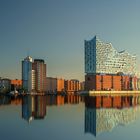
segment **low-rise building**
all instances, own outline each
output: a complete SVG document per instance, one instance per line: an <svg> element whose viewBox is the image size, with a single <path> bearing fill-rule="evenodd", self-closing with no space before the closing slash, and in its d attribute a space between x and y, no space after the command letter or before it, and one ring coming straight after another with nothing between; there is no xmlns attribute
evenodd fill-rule
<svg viewBox="0 0 140 140"><path fill-rule="evenodd" d="M79 80L73 79L71 80L65 80L65 91L68 92L75 92L80 90L80 84Z"/></svg>
<svg viewBox="0 0 140 140"><path fill-rule="evenodd" d="M12 80L11 81L11 90L15 90L14 89L18 90L22 88L22 80L16 79Z"/></svg>
<svg viewBox="0 0 140 140"><path fill-rule="evenodd" d="M60 78L47 77L47 82L46 91L51 93L62 92L70 93L72 92L76 92L82 89L81 88L81 86L83 90L84 88L84 83L85 82L81 83L77 80L75 79L67 80L61 79L63 78L59 79Z"/></svg>
<svg viewBox="0 0 140 140"><path fill-rule="evenodd" d="M11 80L6 78L2 79L0 79L0 93L9 93L11 90Z"/></svg>
<svg viewBox="0 0 140 140"><path fill-rule="evenodd" d="M47 81L46 79L47 83L46 86L47 84L46 89L46 91L52 93L60 92L64 91L64 79L61 78L61 79L51 77L47 77Z"/></svg>

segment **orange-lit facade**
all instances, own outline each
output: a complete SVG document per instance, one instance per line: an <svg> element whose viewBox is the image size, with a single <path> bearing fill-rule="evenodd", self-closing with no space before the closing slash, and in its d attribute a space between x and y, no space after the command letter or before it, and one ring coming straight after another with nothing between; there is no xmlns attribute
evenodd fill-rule
<svg viewBox="0 0 140 140"><path fill-rule="evenodd" d="M64 91L64 79L57 79L57 91L59 92Z"/></svg>
<svg viewBox="0 0 140 140"><path fill-rule="evenodd" d="M59 92L64 91L64 79L53 78L51 77L47 77L47 81L46 79L47 83L46 90L48 92L53 92L51 93L55 92Z"/></svg>
<svg viewBox="0 0 140 140"><path fill-rule="evenodd" d="M81 84L79 81L74 79L70 80L59 79L57 78L47 77L47 84L46 89L47 87L47 92L53 93L54 92L61 92L66 91L64 92L70 93L75 92L81 90L81 88L83 88L84 83Z"/></svg>
<svg viewBox="0 0 140 140"><path fill-rule="evenodd" d="M77 80L65 80L65 91L69 92L73 92L81 90L80 89L80 82Z"/></svg>
<svg viewBox="0 0 140 140"><path fill-rule="evenodd" d="M13 88L12 91L15 87L17 89L21 89L22 87L22 80L16 79L12 80L11 81L11 88Z"/></svg>
<svg viewBox="0 0 140 140"><path fill-rule="evenodd" d="M118 90L116 91L125 90L136 90L138 89L137 84L137 77L132 77L128 75L101 75L98 74L94 75L88 75L88 73L85 77L85 90Z"/></svg>

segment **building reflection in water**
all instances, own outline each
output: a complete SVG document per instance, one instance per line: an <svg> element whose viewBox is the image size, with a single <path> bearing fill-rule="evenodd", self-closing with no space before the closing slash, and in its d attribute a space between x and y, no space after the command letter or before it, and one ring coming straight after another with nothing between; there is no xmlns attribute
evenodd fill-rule
<svg viewBox="0 0 140 140"><path fill-rule="evenodd" d="M22 99L20 97L16 97L15 99L15 97L11 97L2 95L0 95L0 106L7 105L21 105L22 103Z"/></svg>
<svg viewBox="0 0 140 140"><path fill-rule="evenodd" d="M11 99L5 96L0 95L0 106L3 105L7 105L11 103Z"/></svg>
<svg viewBox="0 0 140 140"><path fill-rule="evenodd" d="M68 104L80 104L78 103L83 102L83 97L77 96L79 95L75 95L61 96L62 95L55 96L53 95L49 96L45 96L33 95L35 96L27 95L29 96L24 96L22 99L22 118L23 118L29 122L30 122L34 119L44 119L44 118L46 115L46 109L47 107L45 106L51 106L53 105L58 106Z"/></svg>
<svg viewBox="0 0 140 140"><path fill-rule="evenodd" d="M125 125L136 120L140 114L140 105L139 107L140 101L140 97L136 96L96 96L92 97L88 96L85 97L76 95L60 96L62 95L54 96L56 95L46 96L42 96L36 95L32 96L30 95L26 95L28 96L19 97L17 98L4 96L0 96L0 108L4 105L12 105L10 104L17 105L22 105L22 118L26 120L30 123L33 120L44 119L46 115L46 111L48 106L60 106L67 104L76 105L82 102L85 102L85 133L90 133L96 136L102 132L109 131L110 131L115 127L118 125Z"/></svg>
<svg viewBox="0 0 140 140"><path fill-rule="evenodd" d="M44 118L46 115L46 97L44 96L24 96L22 99L22 117L29 122L34 119L44 119Z"/></svg>
<svg viewBox="0 0 140 140"><path fill-rule="evenodd" d="M84 97L82 97L78 95L71 95L63 96L60 95L56 96L48 96L46 97L47 101L47 105L49 106L54 105L61 106L59 105L70 104L79 104L79 103L84 101Z"/></svg>
<svg viewBox="0 0 140 140"><path fill-rule="evenodd" d="M85 97L85 133L90 133L96 136L100 133L106 131L111 131L115 126L120 125L125 125L130 123L137 119L140 114L140 109L139 102L140 104L140 99L139 97L125 96L113 96L115 97L108 96L110 97L104 96L98 96L96 97Z"/></svg>

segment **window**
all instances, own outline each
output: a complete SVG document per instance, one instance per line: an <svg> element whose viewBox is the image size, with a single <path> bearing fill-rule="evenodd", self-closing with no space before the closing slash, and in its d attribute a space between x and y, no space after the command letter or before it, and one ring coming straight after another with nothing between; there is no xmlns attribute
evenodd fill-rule
<svg viewBox="0 0 140 140"><path fill-rule="evenodd" d="M90 77L88 77L87 80L90 81Z"/></svg>

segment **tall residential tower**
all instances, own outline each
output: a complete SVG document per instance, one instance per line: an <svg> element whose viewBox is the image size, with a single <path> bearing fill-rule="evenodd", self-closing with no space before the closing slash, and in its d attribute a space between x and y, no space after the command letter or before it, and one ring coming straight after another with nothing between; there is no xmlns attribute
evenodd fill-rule
<svg viewBox="0 0 140 140"><path fill-rule="evenodd" d="M25 58L22 62L22 74L23 88L24 90L29 92L33 91L40 92L45 92L46 90L46 63L45 65L44 60L40 59L36 59L35 58L34 63L32 58L28 56L28 57Z"/></svg>
<svg viewBox="0 0 140 140"><path fill-rule="evenodd" d="M22 75L23 89L26 91L28 91L29 86L29 82L30 76L29 74L32 70L32 65L33 59L29 56L27 56L22 62Z"/></svg>
<svg viewBox="0 0 140 140"><path fill-rule="evenodd" d="M33 64L33 68L35 71L35 82L36 83L35 86L36 84L35 89L37 92L45 92L46 90L46 63L45 65L44 60L40 59L35 59Z"/></svg>

